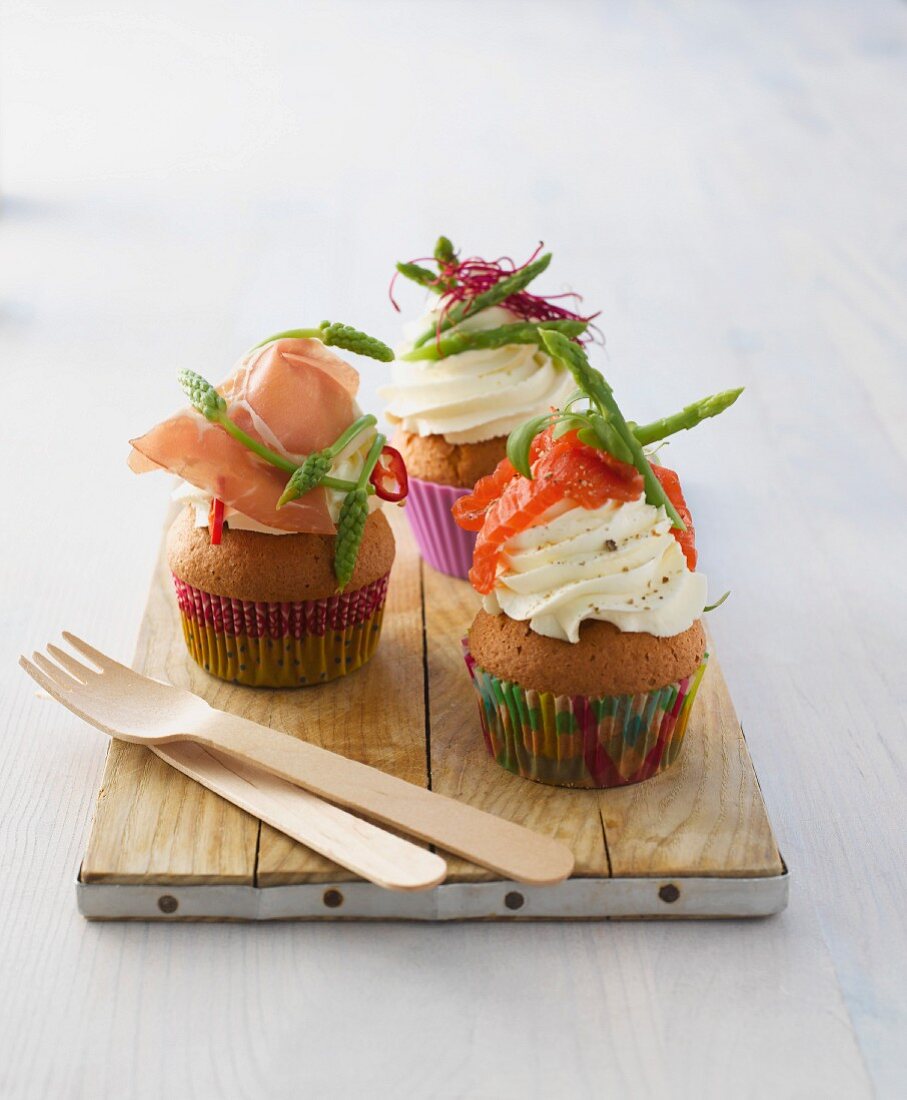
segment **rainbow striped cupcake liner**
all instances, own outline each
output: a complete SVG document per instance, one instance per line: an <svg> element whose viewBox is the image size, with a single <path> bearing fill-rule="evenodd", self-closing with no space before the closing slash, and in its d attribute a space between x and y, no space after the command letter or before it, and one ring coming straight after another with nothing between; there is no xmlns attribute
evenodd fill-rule
<svg viewBox="0 0 907 1100"><path fill-rule="evenodd" d="M537 782L573 788L611 788L639 782L667 770L679 756L693 703L706 667L708 653L693 675L654 691L634 694L594 697L537 692L494 676L477 664L463 640L465 661L478 697L480 718L487 750L501 766L515 774Z"/></svg>
<svg viewBox="0 0 907 1100"><path fill-rule="evenodd" d="M206 593L173 576L184 637L191 658L206 671L220 679L244 685L281 688L300 687L329 682L357 669L371 659L379 640L388 585L389 574L360 589L322 599L293 602L267 602L242 600Z"/></svg>

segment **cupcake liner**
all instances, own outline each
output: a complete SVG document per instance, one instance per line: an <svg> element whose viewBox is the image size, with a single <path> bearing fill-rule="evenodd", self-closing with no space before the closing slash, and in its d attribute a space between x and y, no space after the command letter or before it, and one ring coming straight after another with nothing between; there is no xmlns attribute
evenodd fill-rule
<svg viewBox="0 0 907 1100"><path fill-rule="evenodd" d="M465 661L478 697L480 718L487 750L501 766L522 777L547 784L577 788L610 788L639 782L665 771L679 757L691 709L709 657L707 653L693 675L654 691L624 695L594 697L537 692L494 676L477 664L463 640Z"/></svg>
<svg viewBox="0 0 907 1100"><path fill-rule="evenodd" d="M193 587L173 575L183 632L190 655L202 668L221 679L250 686L296 687L327 682L357 669L372 656L379 640L389 574L356 591L316 600L289 602L249 601L211 594Z"/></svg>
<svg viewBox="0 0 907 1100"><path fill-rule="evenodd" d="M472 564L472 557L477 535L473 532L465 531L456 525L451 514L451 508L456 501L473 490L438 484L410 477L406 512L415 538L422 556L433 568L445 574L466 579Z"/></svg>

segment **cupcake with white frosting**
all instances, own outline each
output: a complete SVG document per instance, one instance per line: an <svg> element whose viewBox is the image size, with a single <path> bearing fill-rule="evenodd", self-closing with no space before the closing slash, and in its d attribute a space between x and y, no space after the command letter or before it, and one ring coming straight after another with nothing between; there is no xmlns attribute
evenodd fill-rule
<svg viewBox="0 0 907 1100"><path fill-rule="evenodd" d="M550 254L535 256L518 268L509 260L460 259L447 239L440 238L429 269L415 262L397 264L399 273L427 288L432 296L422 317L404 327L404 340L392 365L392 382L381 390L388 420L398 428L393 442L403 455L410 475L410 497L407 511L422 554L431 565L448 575L467 576L475 535L458 529L449 518L452 505L472 489L477 480L492 473L504 456L508 434L526 419L560 405L573 389L569 371L544 348L539 332L547 328L582 341L592 318L572 313L554 300L531 293L526 287L550 264Z"/></svg>
<svg viewBox="0 0 907 1100"><path fill-rule="evenodd" d="M453 508L458 522L478 535L469 579L484 598L465 645L487 747L500 765L526 778L569 787L612 787L640 781L664 771L678 756L707 657L701 615L707 608L707 584L697 565L692 521L676 473L649 460L645 447L726 409L741 392L736 389L695 403L674 416L643 426L625 421L604 378L590 366L581 348L554 332L542 337L551 355L569 367L585 398L523 426L510 435L507 458Z"/></svg>

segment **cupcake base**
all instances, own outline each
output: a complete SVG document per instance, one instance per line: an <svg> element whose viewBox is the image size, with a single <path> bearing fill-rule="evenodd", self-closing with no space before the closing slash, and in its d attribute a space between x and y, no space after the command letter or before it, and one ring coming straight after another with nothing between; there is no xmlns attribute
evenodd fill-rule
<svg viewBox="0 0 907 1100"><path fill-rule="evenodd" d="M552 785L576 788L610 788L640 782L663 772L673 764L681 750L693 702L706 667L708 654L691 675L654 691L632 694L594 697L537 692L503 680L478 666L464 641L464 656L479 702L479 713L487 750L502 767L524 778Z"/></svg>
<svg viewBox="0 0 907 1100"><path fill-rule="evenodd" d="M201 591L173 575L185 643L193 660L212 675L232 683L275 688L302 687L332 681L364 665L373 654L379 641L389 574L360 589L322 599L292 602L267 602L234 599Z"/></svg>

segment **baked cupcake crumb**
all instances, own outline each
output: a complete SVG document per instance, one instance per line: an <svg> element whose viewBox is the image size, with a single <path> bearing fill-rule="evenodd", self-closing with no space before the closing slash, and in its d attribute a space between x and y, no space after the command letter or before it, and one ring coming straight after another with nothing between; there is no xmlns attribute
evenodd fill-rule
<svg viewBox="0 0 907 1100"><path fill-rule="evenodd" d="M478 665L499 678L539 692L594 697L648 692L691 676L702 662L706 649L706 639L701 620L696 620L685 632L669 637L657 637L650 634L623 632L609 622L588 620L583 623L578 644L539 635L531 630L528 623L480 610L469 632L468 641L470 652Z"/></svg>
<svg viewBox="0 0 907 1100"><path fill-rule="evenodd" d="M472 488L479 479L492 473L506 454L507 436L499 436L476 443L452 444L439 434L421 436L400 429L391 441L403 456L410 476L425 481L462 488Z"/></svg>
<svg viewBox="0 0 907 1100"><path fill-rule="evenodd" d="M195 526L193 507L187 506L171 525L167 540L168 563L173 574L187 584L214 595L264 602L294 602L327 598L337 593L338 586L333 564L336 536L300 533L276 535L226 527L221 545L211 545L208 528ZM346 590L350 592L370 584L389 572L394 559L394 538L386 517L379 509L369 514L354 572Z"/></svg>

